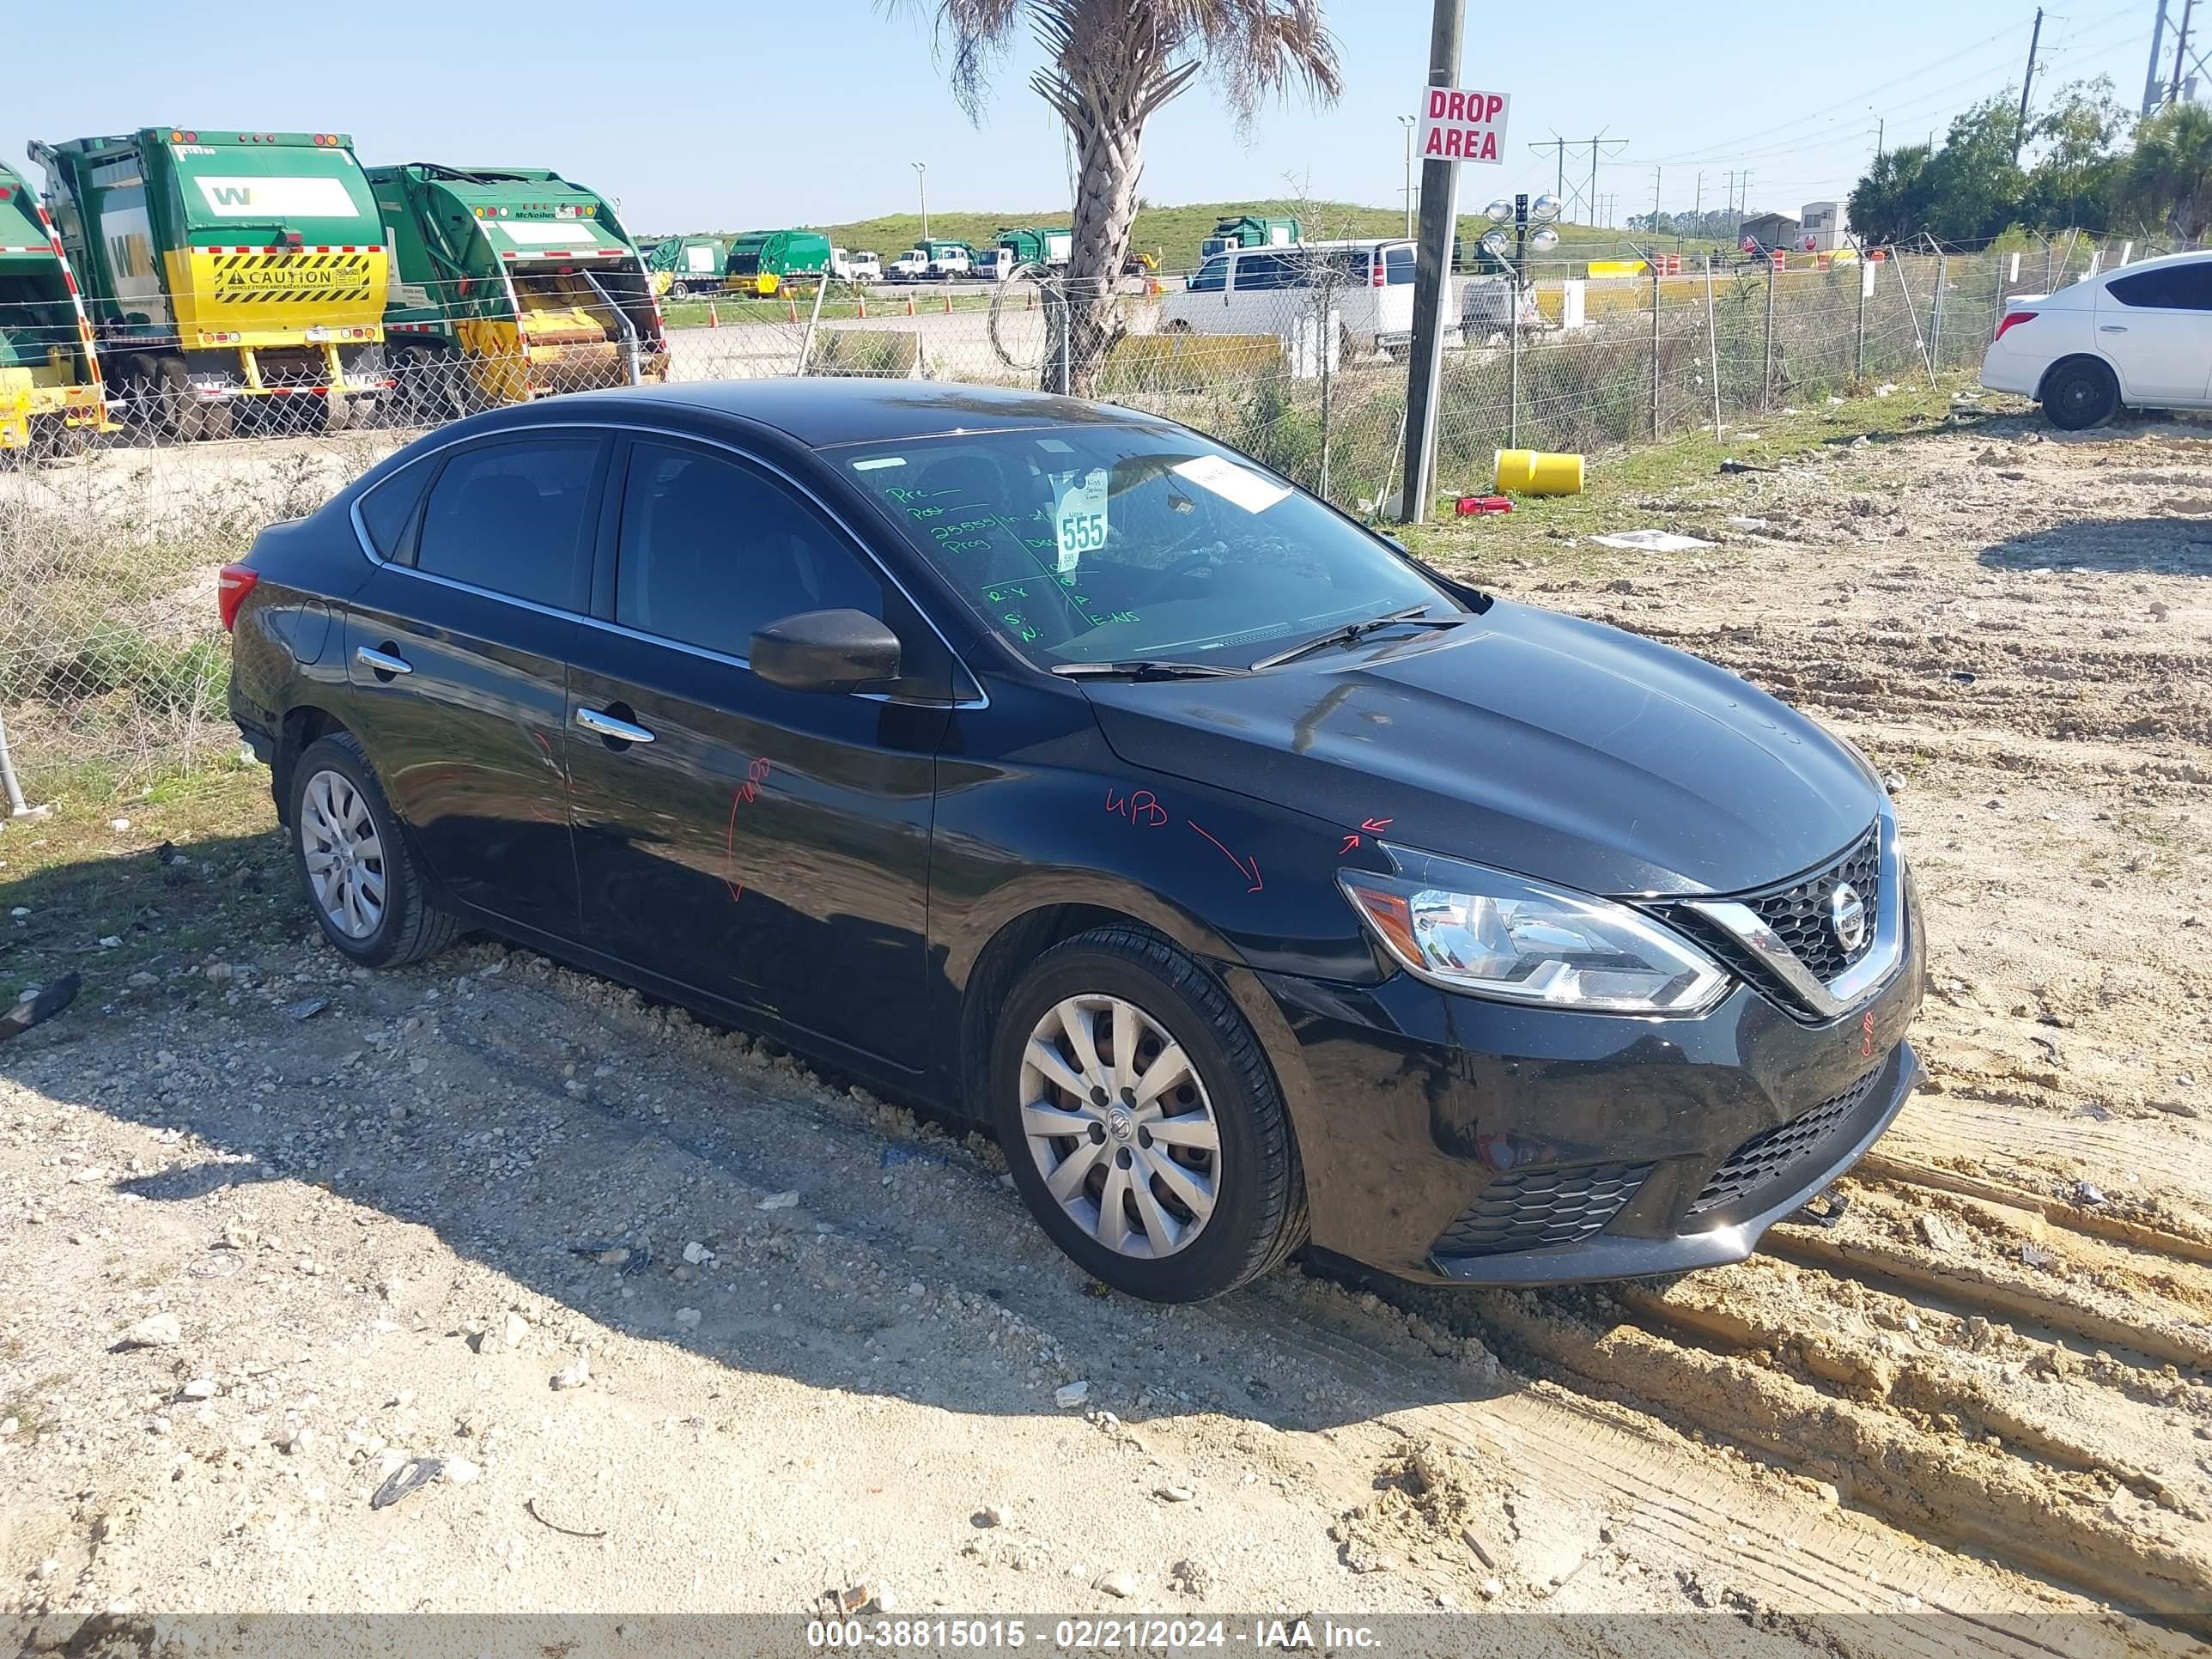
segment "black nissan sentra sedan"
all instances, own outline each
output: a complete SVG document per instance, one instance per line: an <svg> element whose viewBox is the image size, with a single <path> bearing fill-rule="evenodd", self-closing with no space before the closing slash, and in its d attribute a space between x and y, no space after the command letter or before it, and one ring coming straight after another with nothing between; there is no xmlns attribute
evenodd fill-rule
<svg viewBox="0 0 2212 1659"><path fill-rule="evenodd" d="M220 590L234 642L231 710L272 779L309 902L336 949L372 966L420 959L468 929L488 929L768 1035L900 1098L991 1125L1036 1220L1090 1273L1137 1297L1184 1301L1236 1288L1304 1244L1437 1283L1534 1284L1656 1273L1738 1260L1862 1155L1922 1075L1905 1035L1923 994L1921 924L1885 790L1856 751L1729 672L1628 633L1496 599L1447 578L1249 459L1169 421L1079 400L924 383L807 379L570 396L466 420L413 442L305 520L270 526Z"/></svg>

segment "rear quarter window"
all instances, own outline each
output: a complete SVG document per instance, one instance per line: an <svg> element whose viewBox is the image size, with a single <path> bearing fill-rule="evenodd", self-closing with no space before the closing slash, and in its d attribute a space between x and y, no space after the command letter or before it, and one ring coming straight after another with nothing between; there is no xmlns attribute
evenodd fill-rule
<svg viewBox="0 0 2212 1659"><path fill-rule="evenodd" d="M361 495L356 503L361 526L375 555L386 562L400 558L407 534L435 467L419 460L393 472Z"/></svg>

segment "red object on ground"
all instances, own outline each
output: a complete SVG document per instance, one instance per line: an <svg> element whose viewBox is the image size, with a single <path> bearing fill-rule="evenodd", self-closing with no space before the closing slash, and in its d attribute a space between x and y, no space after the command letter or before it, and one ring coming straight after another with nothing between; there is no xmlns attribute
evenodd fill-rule
<svg viewBox="0 0 2212 1659"><path fill-rule="evenodd" d="M1478 514L1510 513L1513 507L1510 499L1502 495L1468 495L1457 498L1455 509L1458 516L1470 516Z"/></svg>

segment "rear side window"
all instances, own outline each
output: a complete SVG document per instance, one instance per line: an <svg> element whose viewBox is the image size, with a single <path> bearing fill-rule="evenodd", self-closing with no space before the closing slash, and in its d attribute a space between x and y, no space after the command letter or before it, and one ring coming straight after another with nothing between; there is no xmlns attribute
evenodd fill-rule
<svg viewBox="0 0 2212 1659"><path fill-rule="evenodd" d="M386 562L399 557L405 535L436 466L424 460L398 470L362 495L356 504L361 524L374 550Z"/></svg>
<svg viewBox="0 0 2212 1659"><path fill-rule="evenodd" d="M2113 278L2106 284L2108 293L2121 303L2132 307L2212 311L2212 262L2197 262Z"/></svg>
<svg viewBox="0 0 2212 1659"><path fill-rule="evenodd" d="M1384 267L1387 284L1392 286L1412 284L1415 278L1415 251L1411 246L1392 246L1383 250Z"/></svg>
<svg viewBox="0 0 2212 1659"><path fill-rule="evenodd" d="M737 657L748 657L755 630L799 611L851 608L880 618L883 613L883 586L874 570L806 501L766 475L738 463L681 447L639 441L632 447L622 511L615 619L624 627Z"/></svg>
<svg viewBox="0 0 2212 1659"><path fill-rule="evenodd" d="M600 441L582 436L536 439L468 449L453 456L431 489L417 540L416 566L422 571L543 605L580 611L588 585L586 516Z"/></svg>

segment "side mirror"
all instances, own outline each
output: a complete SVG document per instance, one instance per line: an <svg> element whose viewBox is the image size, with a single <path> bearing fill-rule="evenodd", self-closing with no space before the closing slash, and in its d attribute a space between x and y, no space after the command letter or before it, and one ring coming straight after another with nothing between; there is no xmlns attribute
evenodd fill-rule
<svg viewBox="0 0 2212 1659"><path fill-rule="evenodd" d="M794 690L845 693L870 684L896 679L901 671L901 645L896 636L880 621L854 609L837 609L797 613L757 630L751 637L750 659L752 671L767 682Z"/></svg>

